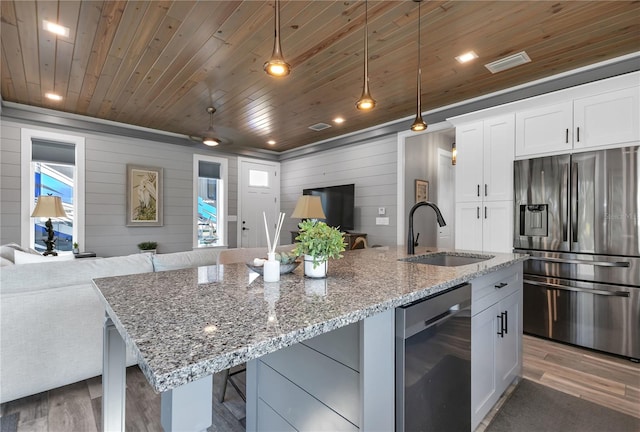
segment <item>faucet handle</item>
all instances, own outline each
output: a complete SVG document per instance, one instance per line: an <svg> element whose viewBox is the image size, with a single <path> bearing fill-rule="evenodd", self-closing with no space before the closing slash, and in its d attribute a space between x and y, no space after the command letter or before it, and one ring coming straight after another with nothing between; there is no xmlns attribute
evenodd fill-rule
<svg viewBox="0 0 640 432"><path fill-rule="evenodd" d="M418 241L420 233L417 233L417 234L414 241L414 247L418 246L419 245Z"/></svg>

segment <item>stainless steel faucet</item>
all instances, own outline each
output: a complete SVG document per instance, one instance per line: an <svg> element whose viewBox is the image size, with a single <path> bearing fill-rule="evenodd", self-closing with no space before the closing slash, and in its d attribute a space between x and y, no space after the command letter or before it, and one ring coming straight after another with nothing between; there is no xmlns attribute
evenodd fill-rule
<svg viewBox="0 0 640 432"><path fill-rule="evenodd" d="M443 217L439 208L433 202L422 201L415 204L411 209L409 213L409 225L407 245L407 254L415 254L415 243L413 227L413 215L417 208L424 206L429 206L435 211L438 225L441 227L447 225Z"/></svg>

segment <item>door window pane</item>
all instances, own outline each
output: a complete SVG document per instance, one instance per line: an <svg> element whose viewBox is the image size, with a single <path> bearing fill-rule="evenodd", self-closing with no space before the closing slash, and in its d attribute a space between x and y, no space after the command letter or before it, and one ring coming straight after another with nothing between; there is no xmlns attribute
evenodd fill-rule
<svg viewBox="0 0 640 432"><path fill-rule="evenodd" d="M60 196L67 218L52 218L55 242L54 250L61 251L71 251L73 244L74 204L74 177L75 167L71 165L42 162L32 162L34 175L34 190L33 199L35 204L39 196L46 195ZM35 243L33 248L41 252L46 250L47 229L45 223L49 218L32 218Z"/></svg>
<svg viewBox="0 0 640 432"><path fill-rule="evenodd" d="M269 187L269 176L267 171L249 169L249 186L254 187Z"/></svg>

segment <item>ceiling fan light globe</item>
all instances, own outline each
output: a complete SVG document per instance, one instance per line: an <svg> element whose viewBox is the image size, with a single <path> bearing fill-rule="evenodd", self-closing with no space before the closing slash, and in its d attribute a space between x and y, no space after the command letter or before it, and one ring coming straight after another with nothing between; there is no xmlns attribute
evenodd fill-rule
<svg viewBox="0 0 640 432"><path fill-rule="evenodd" d="M205 137L203 140L203 144L204 144L211 147L219 145L220 143L219 139L215 138L213 138Z"/></svg>

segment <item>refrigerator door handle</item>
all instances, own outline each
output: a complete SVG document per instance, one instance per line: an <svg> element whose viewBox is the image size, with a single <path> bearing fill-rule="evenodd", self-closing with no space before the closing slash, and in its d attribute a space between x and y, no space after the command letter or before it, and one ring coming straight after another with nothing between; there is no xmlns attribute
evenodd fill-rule
<svg viewBox="0 0 640 432"><path fill-rule="evenodd" d="M622 262L596 261L592 261L573 259L552 258L540 257L536 257L530 256L529 259L533 260L557 263L576 264L591 265L605 267L630 267L630 262Z"/></svg>
<svg viewBox="0 0 640 432"><path fill-rule="evenodd" d="M563 171L563 175L561 195L561 218L563 242L568 241L568 202L569 180L569 163L564 164Z"/></svg>
<svg viewBox="0 0 640 432"><path fill-rule="evenodd" d="M545 282L534 281L532 280L524 279L523 282L525 284L546 287L550 289L554 289L577 292L581 292L604 296L625 297L630 297L630 293L626 291L611 291L592 289L587 289L567 286Z"/></svg>
<svg viewBox="0 0 640 432"><path fill-rule="evenodd" d="M572 167L571 176L571 218L572 240L574 242L578 242L578 163L573 163Z"/></svg>

